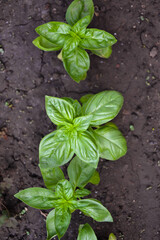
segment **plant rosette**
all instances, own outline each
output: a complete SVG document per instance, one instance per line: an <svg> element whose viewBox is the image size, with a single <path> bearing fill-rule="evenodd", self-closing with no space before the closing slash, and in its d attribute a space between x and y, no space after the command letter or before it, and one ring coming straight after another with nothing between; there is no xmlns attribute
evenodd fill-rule
<svg viewBox="0 0 160 240"><path fill-rule="evenodd" d="M43 168L47 168L47 166L58 167L63 165L70 161L73 158L74 154L83 161L97 168L99 157L108 160L114 161L125 155L127 151L127 145L124 137L115 124L111 123L110 121L117 116L123 104L123 97L119 92L113 91L104 91L97 94L89 94L84 96L80 99L82 106L78 101L71 98L61 98L46 96L45 101L46 111L48 116L53 123L57 125L57 129L46 136L41 140L39 148L39 156L40 164Z"/></svg>
<svg viewBox="0 0 160 240"><path fill-rule="evenodd" d="M112 45L116 43L117 41L115 37L106 31L92 28L87 28L91 21L93 17L94 13L94 5L92 0L74 0L70 5L67 10L66 15L66 19L68 24L61 22L57 22L53 21L39 26L36 29L36 31L40 36L36 38L33 42L34 45L40 49L46 51L56 51L61 50L58 58L62 60L65 69L72 79L78 82L85 79L88 71L90 67L90 59L88 53L84 50L90 50L92 53L104 58L109 58L112 52Z"/></svg>
<svg viewBox="0 0 160 240"><path fill-rule="evenodd" d="M53 209L48 215L46 219L47 236L47 240L49 240L56 236L61 239L66 232L69 226L71 219L71 215L75 210L79 210L96 221L101 222L114 222L110 213L99 201L95 199L89 198L82 199L90 194L90 191L84 188L88 182L92 182L94 184L98 184L100 179L99 178L97 182L97 173L94 168L93 168L76 157L76 158L72 160L68 168L69 181L64 178L64 174L60 168L48 168L48 169L40 167L45 184L48 189L37 187L30 188L20 191L14 196L29 206L38 209L46 210L49 209Z"/></svg>

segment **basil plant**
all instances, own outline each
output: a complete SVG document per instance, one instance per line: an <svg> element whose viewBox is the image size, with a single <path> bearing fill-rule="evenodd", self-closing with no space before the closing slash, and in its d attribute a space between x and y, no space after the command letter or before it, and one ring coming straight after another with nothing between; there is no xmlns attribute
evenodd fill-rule
<svg viewBox="0 0 160 240"><path fill-rule="evenodd" d="M114 118L116 117L123 105L123 97L118 91L104 91L97 94L91 94L83 96L80 100L82 104L82 106L78 101L71 98L61 98L46 96L45 101L46 111L48 116L53 123L57 125L57 129L46 136L42 139L39 148L39 155L40 163L44 168L48 166L56 167L64 165L72 159L75 153L79 159L97 168L99 157L113 161L118 159L126 154L127 148L126 141L122 134L118 129L116 125L110 122Z"/></svg>
<svg viewBox="0 0 160 240"><path fill-rule="evenodd" d="M66 232L69 226L71 219L71 215L75 210L79 210L96 221L101 222L113 222L112 216L108 210L97 200L91 198L87 198L83 199L82 198L90 194L90 191L84 188L88 182L92 183L97 184L97 173L94 168L87 164L82 161L76 157L71 162L68 168L69 181L65 179L64 175L62 171L59 167L55 168L50 167L45 169L40 165L41 172L47 189L38 187L29 188L21 191L14 196L19 199L31 207L44 210L49 209L53 209L49 213L46 219L47 236L47 240L49 240L56 236L61 239Z"/></svg>
<svg viewBox="0 0 160 240"><path fill-rule="evenodd" d="M77 240L97 240L97 238L93 230L89 224L84 224L86 225L80 225L79 230L79 234ZM115 240L117 239L113 233L112 232L109 236L109 239L107 240Z"/></svg>
<svg viewBox="0 0 160 240"><path fill-rule="evenodd" d="M53 21L39 26L36 29L36 31L40 36L36 38L33 42L34 45L40 49L46 51L56 51L61 50L59 57L62 61L65 69L72 79L78 82L85 79L88 71L90 67L90 59L88 53L84 50L89 50L93 53L103 58L107 58L111 55L112 51L112 45L116 43L117 41L114 36L105 31L97 29L91 28L87 28L91 21L93 17L94 13L94 6L92 0L74 0L69 7L66 13L66 19L68 24L61 22L57 22Z"/></svg>

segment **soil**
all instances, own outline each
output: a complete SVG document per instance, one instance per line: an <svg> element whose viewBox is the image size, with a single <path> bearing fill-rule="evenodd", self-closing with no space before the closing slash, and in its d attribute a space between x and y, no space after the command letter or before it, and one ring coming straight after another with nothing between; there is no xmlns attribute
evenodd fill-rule
<svg viewBox="0 0 160 240"><path fill-rule="evenodd" d="M37 36L34 29L39 25L52 20L64 22L65 12L71 0L22 0L0 0L0 29L1 33L0 42L0 128L0 182L1 196L0 205L1 215L5 211L9 212L10 217L0 229L0 240L42 240L46 239L45 218L42 212L28 207L12 196L21 189L37 186L44 187L43 181L38 166L38 146L42 137L52 131L54 127L46 115L44 105L44 95L63 97L66 96L78 99L83 95L89 93L96 93L108 89L112 89L122 92L125 100L123 109L114 122L116 123L127 139L128 145L128 152L126 156L115 162L101 160L98 167L101 178L100 184L96 187L89 185L92 192L92 196L101 201L110 211L114 219L114 223L97 223L76 211L73 215L70 227L63 239L76 240L79 224L88 222L92 225L99 240L107 240L110 232L114 233L119 240L160 240L160 220L159 203L160 179L159 175L160 167L160 151L159 147L160 137L160 53L160 0L94 0L96 13L90 27L103 29L115 35L119 42L113 47L113 55L107 61L91 54L91 66L86 80L78 84L67 75L55 52L46 53L35 48L31 41Z"/></svg>

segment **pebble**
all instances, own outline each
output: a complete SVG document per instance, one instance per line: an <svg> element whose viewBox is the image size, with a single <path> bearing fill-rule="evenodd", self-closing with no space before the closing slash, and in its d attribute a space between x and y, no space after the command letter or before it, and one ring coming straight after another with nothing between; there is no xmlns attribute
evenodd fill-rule
<svg viewBox="0 0 160 240"><path fill-rule="evenodd" d="M158 52L158 51L157 47L153 47L150 52L150 57L155 58L157 56Z"/></svg>

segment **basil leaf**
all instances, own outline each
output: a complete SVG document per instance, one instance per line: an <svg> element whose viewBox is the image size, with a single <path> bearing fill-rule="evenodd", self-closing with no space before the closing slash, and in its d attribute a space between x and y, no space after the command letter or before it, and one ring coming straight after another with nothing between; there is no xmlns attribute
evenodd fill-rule
<svg viewBox="0 0 160 240"><path fill-rule="evenodd" d="M85 34L87 26L89 25L90 21L90 16L87 16L81 19L77 22L75 24L72 28L72 32L73 31L77 34L79 35L77 36L83 37L84 33Z"/></svg>
<svg viewBox="0 0 160 240"><path fill-rule="evenodd" d="M50 190L42 188L36 187L32 188L29 188L21 191L14 195L17 198L22 201L29 206L34 208L41 209L50 209L54 207L54 201L56 198L54 192Z"/></svg>
<svg viewBox="0 0 160 240"><path fill-rule="evenodd" d="M83 104L89 100L89 98L93 96L93 94L87 94L85 95L80 98L80 102Z"/></svg>
<svg viewBox="0 0 160 240"><path fill-rule="evenodd" d="M96 50L92 50L92 54L93 53L98 56L104 58L109 58L111 56L112 52L112 47L110 46L108 47Z"/></svg>
<svg viewBox="0 0 160 240"><path fill-rule="evenodd" d="M46 221L47 235L47 240L50 240L57 235L56 229L55 226L55 210L52 210L48 215Z"/></svg>
<svg viewBox="0 0 160 240"><path fill-rule="evenodd" d="M69 178L70 181L74 189L76 189L76 187L83 188L86 186L89 181L91 177L94 173L95 172L95 168L92 167L92 165L88 164L81 160L77 157L75 157L70 163L68 168L67 170Z"/></svg>
<svg viewBox="0 0 160 240"><path fill-rule="evenodd" d="M87 71L89 70L90 65L90 61L88 53L84 50L78 47L72 50L62 49L62 57L64 66L67 72L70 76L71 78L77 82L80 82L81 80L85 80L85 79L87 75Z"/></svg>
<svg viewBox="0 0 160 240"><path fill-rule="evenodd" d="M91 121L92 119L92 115L87 115L89 116L84 116L75 118L73 121L74 127L75 127L77 131L84 131L88 129Z"/></svg>
<svg viewBox="0 0 160 240"><path fill-rule="evenodd" d="M59 181L57 185L56 184L55 195L59 198L64 199L68 201L69 200L73 197L74 192L72 187L69 181L68 181L64 179L64 180Z"/></svg>
<svg viewBox="0 0 160 240"><path fill-rule="evenodd" d="M91 123L94 126L100 125L110 121L111 120L116 117L122 107L123 103L123 97L119 92L115 91L103 91L90 97L87 102L83 104L82 109L82 114L85 115L92 115L93 117Z"/></svg>
<svg viewBox="0 0 160 240"><path fill-rule="evenodd" d="M77 198L81 198L87 196L91 193L89 190L85 189L77 189L75 192L74 197Z"/></svg>
<svg viewBox="0 0 160 240"><path fill-rule="evenodd" d="M65 42L68 37L69 33L71 29L71 25L70 27L68 24L60 22L50 22L39 26L35 29L38 34L46 39L50 42L59 46L59 47L63 47L63 46Z"/></svg>
<svg viewBox="0 0 160 240"><path fill-rule="evenodd" d="M90 23L92 19L94 14L94 8L93 1L91 0L74 0L70 5L67 10L66 15L66 19L68 23L72 26L76 23L81 19L84 17L89 15L90 17Z"/></svg>
<svg viewBox="0 0 160 240"><path fill-rule="evenodd" d="M43 37L41 36L38 37L32 42L35 46L44 51L56 51L61 49L61 47L57 45L52 43Z"/></svg>
<svg viewBox="0 0 160 240"><path fill-rule="evenodd" d="M74 32L70 32L70 34L74 35L73 36L69 36L65 43L64 44L62 54L62 61L63 59L63 51L71 52L72 51L76 48L77 48L78 44L79 46L80 39Z"/></svg>
<svg viewBox="0 0 160 240"><path fill-rule="evenodd" d="M69 212L70 211L64 208L58 208L60 209L56 209L55 212L55 225L57 234L59 239L65 234L69 226L71 219L71 213Z"/></svg>
<svg viewBox="0 0 160 240"><path fill-rule="evenodd" d="M64 100L60 98L55 97L45 96L45 105L47 114L50 119L54 124L59 125L65 125L66 122L72 122L75 116L75 112L74 108L69 102Z"/></svg>
<svg viewBox="0 0 160 240"><path fill-rule="evenodd" d="M96 168L98 163L99 157L99 150L96 142L94 138L90 132L88 131L84 132L79 132L77 133L77 137L74 142L74 147L76 155L82 160L86 162L94 165L92 166Z"/></svg>
<svg viewBox="0 0 160 240"><path fill-rule="evenodd" d="M80 47L85 48L83 49L94 50L105 48L111 46L117 42L116 38L111 34L105 31L97 29L87 29L85 33L85 37L84 35L83 38L80 42Z"/></svg>
<svg viewBox="0 0 160 240"><path fill-rule="evenodd" d="M113 221L112 217L110 213L99 201L92 199L82 199L78 201L77 208L81 211L86 215L91 217L98 222L113 222Z"/></svg>
<svg viewBox="0 0 160 240"><path fill-rule="evenodd" d="M98 185L100 181L100 177L98 171L95 171L93 175L89 181L89 183L91 183L95 185Z"/></svg>
<svg viewBox="0 0 160 240"><path fill-rule="evenodd" d="M70 161L74 154L73 150L71 149L70 136L68 132L63 129L60 129L55 132L57 133L53 132L44 137L41 141L39 147L39 154L40 164L42 168L54 167L58 167L63 165L69 161Z"/></svg>
<svg viewBox="0 0 160 240"><path fill-rule="evenodd" d="M67 101L72 104L72 105L74 108L76 113L75 117L77 117L81 115L81 105L78 101L68 97L64 97L63 99Z"/></svg>
<svg viewBox="0 0 160 240"><path fill-rule="evenodd" d="M58 167L54 168L52 166L49 168L44 168L40 166L42 165L39 165L43 179L45 184L48 189L54 190L56 185L60 180L65 179L63 172L61 169L61 168Z"/></svg>
<svg viewBox="0 0 160 240"><path fill-rule="evenodd" d="M97 240L97 238L93 230L89 224L84 224L86 225L80 225L79 229L79 233L78 238L77 240Z"/></svg>
<svg viewBox="0 0 160 240"><path fill-rule="evenodd" d="M127 147L126 140L122 134L119 130L113 127L107 126L103 126L95 130L94 131L95 138L97 139L97 143L99 146L100 152L100 156L108 160L116 160L125 155L127 151Z"/></svg>
<svg viewBox="0 0 160 240"><path fill-rule="evenodd" d="M107 240L117 240L116 236L112 233L109 235L109 239Z"/></svg>

